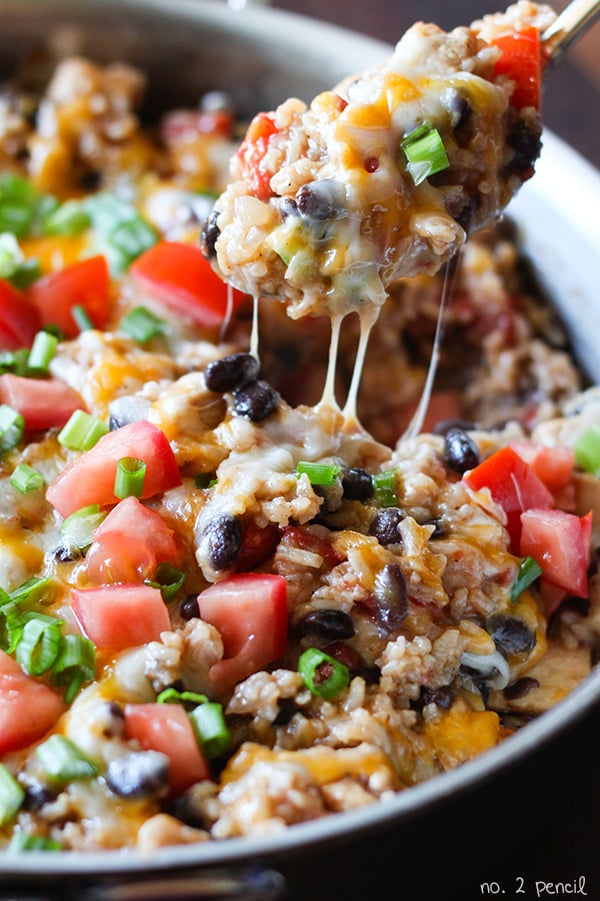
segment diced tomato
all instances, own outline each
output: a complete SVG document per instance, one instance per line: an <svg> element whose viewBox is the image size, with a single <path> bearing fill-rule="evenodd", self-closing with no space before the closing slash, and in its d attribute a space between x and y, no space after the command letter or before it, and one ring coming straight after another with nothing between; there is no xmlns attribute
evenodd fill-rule
<svg viewBox="0 0 600 901"><path fill-rule="evenodd" d="M173 532L158 513L146 507L136 497L127 497L115 506L93 534L93 541L86 554L85 568L88 579L97 584L119 582L133 583L153 578L159 563L175 563L182 555Z"/></svg>
<svg viewBox="0 0 600 901"><path fill-rule="evenodd" d="M575 454L573 448L565 447L548 447L528 440L515 440L510 443L510 447L518 453L533 470L552 493L556 494L564 489L572 479L575 461Z"/></svg>
<svg viewBox="0 0 600 901"><path fill-rule="evenodd" d="M102 254L83 260L42 277L31 285L26 292L27 299L38 309L43 325L57 325L68 339L79 335L79 329L73 316L73 308L80 305L84 308L95 328L101 329L105 326L108 312L110 280L107 262Z"/></svg>
<svg viewBox="0 0 600 901"><path fill-rule="evenodd" d="M4 753L22 748L39 739L52 727L64 710L64 705L58 694L42 682L38 681L24 673L19 664L3 651L0 651L0 756Z"/></svg>
<svg viewBox="0 0 600 901"><path fill-rule="evenodd" d="M244 139L237 150L237 158L242 165L242 176L249 184L254 195L260 200L265 201L274 195L269 183L274 173L264 168L263 162L269 148L271 137L279 133L273 114L259 113L251 122Z"/></svg>
<svg viewBox="0 0 600 901"><path fill-rule="evenodd" d="M310 529L300 526L290 526L285 528L282 539L282 542L322 556L326 561L332 565L342 562L344 558L333 546L330 542L314 534Z"/></svg>
<svg viewBox="0 0 600 901"><path fill-rule="evenodd" d="M0 376L0 402L7 404L24 416L26 428L30 430L41 430L64 425L76 409L85 409L85 405L79 394L67 384L57 379L40 379L28 378L7 373Z"/></svg>
<svg viewBox="0 0 600 901"><path fill-rule="evenodd" d="M166 306L189 317L202 326L210 328L220 325L245 297L242 293L228 286L216 273L199 248L190 244L167 241L161 241L140 255L129 268L134 279L150 294Z"/></svg>
<svg viewBox="0 0 600 901"><path fill-rule="evenodd" d="M119 460L124 457L132 457L143 460L147 465L143 488L142 497L147 498L163 492L180 484L181 478L174 453L167 439L161 430L146 420L141 420L105 434L95 446L70 462L49 487L47 493L47 500L65 517L76 510L93 503L105 506L116 504L119 500L114 493L114 481Z"/></svg>
<svg viewBox="0 0 600 901"><path fill-rule="evenodd" d="M160 128L161 139L168 145L184 140L192 140L201 135L218 135L225 138L230 138L232 134L233 120L231 112L225 109L207 110L193 110L182 109L171 111L165 115L161 121Z"/></svg>
<svg viewBox="0 0 600 901"><path fill-rule="evenodd" d="M487 487L494 501L501 506L507 516L507 528L511 541L511 550L518 555L521 530L521 514L530 508L548 508L552 506L553 500L552 494L533 470L512 448L507 446L497 451L463 476L464 480L472 490L477 491Z"/></svg>
<svg viewBox="0 0 600 901"><path fill-rule="evenodd" d="M224 658L212 666L208 677L218 693L225 690L283 655L287 638L287 591L285 578L281 575L261 573L246 573L232 576L207 588L197 597L201 618L215 626L221 634L224 646Z"/></svg>
<svg viewBox="0 0 600 901"><path fill-rule="evenodd" d="M543 611L547 620L561 604L564 599L568 596L568 592L564 589L553 584L542 576L539 581L540 593Z"/></svg>
<svg viewBox="0 0 600 901"><path fill-rule="evenodd" d="M128 704L125 708L125 738L137 740L144 750L154 750L164 754L170 759L169 776L169 784L173 793L178 794L197 782L210 778L210 771L199 746L189 717L181 706L173 704L147 703L149 704Z"/></svg>
<svg viewBox="0 0 600 901"><path fill-rule="evenodd" d="M161 632L169 630L171 626L168 612L159 589L145 584L124 584L120 583L96 588L72 590L72 602L73 610L84 634L100 649L113 652L145 644L150 641L159 639Z"/></svg>
<svg viewBox="0 0 600 901"><path fill-rule="evenodd" d="M505 75L514 81L515 85L511 100L512 106L519 110L528 106L532 106L539 110L540 102L542 65L539 30L532 26L494 39L492 44L500 49L502 54L495 65L495 75Z"/></svg>
<svg viewBox="0 0 600 901"><path fill-rule="evenodd" d="M0 279L0 350L13 350L31 346L33 339L41 324L40 316L36 307L26 299L24 295L4 279Z"/></svg>
<svg viewBox="0 0 600 901"><path fill-rule="evenodd" d="M521 514L522 528L520 547L521 556L532 556L541 567L543 576L554 585L576 596L586 598L588 594L588 585L587 572L590 560L590 541L592 522L591 512L582 517L559 510L539 509L530 509Z"/></svg>

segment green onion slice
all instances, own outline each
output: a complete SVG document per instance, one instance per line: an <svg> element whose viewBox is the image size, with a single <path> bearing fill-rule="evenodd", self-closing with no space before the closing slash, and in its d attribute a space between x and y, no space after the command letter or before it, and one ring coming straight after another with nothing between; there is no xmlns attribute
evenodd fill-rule
<svg viewBox="0 0 600 901"><path fill-rule="evenodd" d="M5 826L12 821L22 805L25 798L25 791L4 765L0 763L0 827Z"/></svg>
<svg viewBox="0 0 600 901"><path fill-rule="evenodd" d="M18 270L24 259L24 255L15 236L10 232L4 232L0 234L0 278L7 279L11 279Z"/></svg>
<svg viewBox="0 0 600 901"><path fill-rule="evenodd" d="M437 129L432 126L430 122L426 121L412 131L400 142L400 146L404 153L407 163L407 168L416 186L420 184L428 177L449 167L449 160L441 137Z"/></svg>
<svg viewBox="0 0 600 901"><path fill-rule="evenodd" d="M33 258L28 258L23 260L10 278L10 282L19 290L24 290L42 275L40 264L38 260Z"/></svg>
<svg viewBox="0 0 600 901"><path fill-rule="evenodd" d="M209 760L217 757L226 751L230 744L231 738L224 716L222 705L216 702L207 702L199 705L188 714L204 755Z"/></svg>
<svg viewBox="0 0 600 901"><path fill-rule="evenodd" d="M45 234L71 237L79 235L91 226L91 220L81 201L71 200L66 201L42 217L42 228Z"/></svg>
<svg viewBox="0 0 600 901"><path fill-rule="evenodd" d="M165 322L144 306L137 306L128 312L120 321L120 329L125 332L128 336L140 344L144 344L153 338L165 332Z"/></svg>
<svg viewBox="0 0 600 901"><path fill-rule="evenodd" d="M80 333L86 331L94 330L94 325L87 311L83 305L79 304L72 307L71 312L72 317Z"/></svg>
<svg viewBox="0 0 600 901"><path fill-rule="evenodd" d="M212 486L216 481L214 473L206 473L202 472L197 474L194 479L194 483L196 488L202 489L206 489Z"/></svg>
<svg viewBox="0 0 600 901"><path fill-rule="evenodd" d="M12 487L19 491L20 493L25 494L43 487L44 483L44 477L40 472L27 464L20 462L11 475L9 480Z"/></svg>
<svg viewBox="0 0 600 901"><path fill-rule="evenodd" d="M9 451L18 445L24 433L25 423L24 417L16 410L5 404L0 404L0 454Z"/></svg>
<svg viewBox="0 0 600 901"><path fill-rule="evenodd" d="M373 475L373 485L375 501L382 507L389 507L398 505L398 497L396 489L396 470L387 470Z"/></svg>
<svg viewBox="0 0 600 901"><path fill-rule="evenodd" d="M15 351L0 351L0 373L11 372L20 375L26 375L27 371L27 363L29 352L27 348L23 348Z"/></svg>
<svg viewBox="0 0 600 901"><path fill-rule="evenodd" d="M575 460L577 465L584 470L600 477L600 425L592 425L578 437L574 444Z"/></svg>
<svg viewBox="0 0 600 901"><path fill-rule="evenodd" d="M335 484L336 479L341 471L341 467L336 464L322 464L305 461L299 461L296 470L298 476L303 474L307 475L312 485L329 486Z"/></svg>
<svg viewBox="0 0 600 901"><path fill-rule="evenodd" d="M41 836L22 833L14 833L9 844L8 849L9 853L28 851L56 851L61 850L61 844L55 840Z"/></svg>
<svg viewBox="0 0 600 901"><path fill-rule="evenodd" d="M132 457L123 457L118 461L115 478L114 491L115 496L121 498L132 496L139 498L142 496L143 492L147 466L146 462L140 459Z"/></svg>
<svg viewBox="0 0 600 901"><path fill-rule="evenodd" d="M55 734L37 747L35 752L45 773L54 781L63 784L76 780L93 778L99 774L99 767L73 742L65 736L59 734Z"/></svg>
<svg viewBox="0 0 600 901"><path fill-rule="evenodd" d="M199 705L208 701L207 695L189 691L180 691L174 688L169 688L162 691L157 698L157 703L169 703L190 704Z"/></svg>
<svg viewBox="0 0 600 901"><path fill-rule="evenodd" d="M18 237L24 237L28 232L35 212L36 200L32 184L27 179L8 173L0 176L0 232L9 232Z"/></svg>
<svg viewBox="0 0 600 901"><path fill-rule="evenodd" d="M61 533L64 544L71 551L86 552L93 540L93 533L106 517L106 513L100 510L99 504L91 504L78 509L66 517L61 526Z"/></svg>
<svg viewBox="0 0 600 901"><path fill-rule="evenodd" d="M27 362L28 369L37 371L47 373L49 365L54 355L56 347L58 343L58 337L45 330L37 332L34 338Z"/></svg>
<svg viewBox="0 0 600 901"><path fill-rule="evenodd" d="M529 556L522 559L518 571L516 578L511 589L511 603L516 603L521 595L542 573L542 567L531 557Z"/></svg>
<svg viewBox="0 0 600 901"><path fill-rule="evenodd" d="M2 631L0 633L0 648L10 654L14 652L21 638L24 626L26 621L18 603L14 601L9 601L8 603L4 603L0 609Z"/></svg>
<svg viewBox="0 0 600 901"><path fill-rule="evenodd" d="M145 580L147 584L160 589L163 600L167 603L173 600L181 588L185 580L185 572L175 567L168 563L163 562L158 565L152 580Z"/></svg>
<svg viewBox="0 0 600 901"><path fill-rule="evenodd" d="M109 429L107 423L100 419L89 414L82 410L75 410L67 422L63 427L57 437L60 444L70 449L84 451L90 450Z"/></svg>
<svg viewBox="0 0 600 901"><path fill-rule="evenodd" d="M53 618L49 623L47 617L42 618L41 614L32 614L32 618L25 622L21 636L15 649L15 658L30 675L41 675L50 669L58 659L62 641L62 635L61 628L64 621Z"/></svg>
<svg viewBox="0 0 600 901"><path fill-rule="evenodd" d="M349 668L321 650L316 648L309 648L300 655L298 666L298 670L302 676L306 685L312 693L324 699L333 699L348 686L350 679Z"/></svg>
<svg viewBox="0 0 600 901"><path fill-rule="evenodd" d="M92 681L95 677L96 673L95 646L91 640L80 635L67 634L64 638L57 658L52 669L51 680L53 684L67 686L64 697L65 703L70 704L78 692L82 684Z"/></svg>
<svg viewBox="0 0 600 901"><path fill-rule="evenodd" d="M28 579L10 593L10 600L19 603L25 603L35 602L45 595L48 589L53 583L52 578L48 576L44 577L32 577Z"/></svg>

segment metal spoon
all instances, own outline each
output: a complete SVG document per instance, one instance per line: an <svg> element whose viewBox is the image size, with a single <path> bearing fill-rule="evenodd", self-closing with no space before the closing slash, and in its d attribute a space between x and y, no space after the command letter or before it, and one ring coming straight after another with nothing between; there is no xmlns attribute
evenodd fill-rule
<svg viewBox="0 0 600 901"><path fill-rule="evenodd" d="M574 40L579 37L589 29L600 15L600 0L574 0L559 14L553 23L541 34L541 38L546 69L556 64L562 57L564 53Z"/></svg>

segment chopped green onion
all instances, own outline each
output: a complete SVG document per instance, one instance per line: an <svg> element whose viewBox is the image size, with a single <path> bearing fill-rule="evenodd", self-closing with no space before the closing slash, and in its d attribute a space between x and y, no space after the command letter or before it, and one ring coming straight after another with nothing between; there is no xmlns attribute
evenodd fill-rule
<svg viewBox="0 0 600 901"><path fill-rule="evenodd" d="M139 215L135 206L119 199L109 192L101 192L86 198L83 202L84 211L90 219L94 230L104 237L108 235L118 224L136 219Z"/></svg>
<svg viewBox="0 0 600 901"><path fill-rule="evenodd" d="M374 474L372 479L375 499L381 507L389 507L398 505L398 497L396 489L396 470L387 470L382 472Z"/></svg>
<svg viewBox="0 0 600 901"><path fill-rule="evenodd" d="M26 375L27 369L27 360L30 353L26 347L13 352L9 351L4 351L0 352L0 373L11 372L20 375Z"/></svg>
<svg viewBox="0 0 600 901"><path fill-rule="evenodd" d="M44 485L44 477L40 472L27 464L23 463L19 463L10 477L10 485L24 495L40 488Z"/></svg>
<svg viewBox="0 0 600 901"><path fill-rule="evenodd" d="M201 489L206 489L212 486L216 481L213 473L199 473L195 475L194 481L195 487Z"/></svg>
<svg viewBox="0 0 600 901"><path fill-rule="evenodd" d="M163 562L158 565L152 580L146 580L146 584L160 589L163 600L167 603L174 599L181 588L185 580L185 573L179 569L168 563Z"/></svg>
<svg viewBox="0 0 600 901"><path fill-rule="evenodd" d="M158 241L158 236L154 230L140 215L134 206L123 201L108 192L102 192L84 201L84 207L91 220L93 228L99 239L99 249L106 256L112 275L121 274L135 258Z"/></svg>
<svg viewBox="0 0 600 901"><path fill-rule="evenodd" d="M528 556L521 561L516 578L511 589L511 603L516 603L525 589L529 587L542 573L542 568L532 557Z"/></svg>
<svg viewBox="0 0 600 901"><path fill-rule="evenodd" d="M14 287L20 290L24 290L41 276L41 269L39 261L34 258L27 258L21 263L11 277L10 280Z"/></svg>
<svg viewBox="0 0 600 901"><path fill-rule="evenodd" d="M2 631L0 634L0 647L5 651L10 654L14 653L15 649L20 641L25 623L24 617L18 603L10 600L8 603L4 603L0 609L0 614L2 618Z"/></svg>
<svg viewBox="0 0 600 901"><path fill-rule="evenodd" d="M57 851L61 850L61 844L55 840L41 836L22 833L14 833L8 847L8 852L37 851Z"/></svg>
<svg viewBox="0 0 600 901"><path fill-rule="evenodd" d="M91 640L80 635L68 634L64 636L60 651L52 669L51 680L53 684L67 686L64 697L65 703L70 704L78 692L82 684L92 681L95 677L96 671L95 646Z"/></svg>
<svg viewBox="0 0 600 901"><path fill-rule="evenodd" d="M75 200L67 200L42 218L42 226L45 234L72 237L80 234L91 225L91 219L85 210L82 202Z"/></svg>
<svg viewBox="0 0 600 901"><path fill-rule="evenodd" d="M36 748L36 754L46 774L54 781L63 784L76 780L93 778L98 775L99 769L95 762L90 759L74 742L60 734L54 734Z"/></svg>
<svg viewBox="0 0 600 901"><path fill-rule="evenodd" d="M190 704L199 705L208 701L207 695L189 691L180 691L174 688L169 688L162 691L157 698L157 703L169 703Z"/></svg>
<svg viewBox="0 0 600 901"><path fill-rule="evenodd" d="M46 672L53 666L57 659L60 651L62 640L61 628L64 622L55 618L50 622L37 613L24 624L22 633L15 650L15 657L28 674L35 675L40 675Z"/></svg>
<svg viewBox="0 0 600 901"><path fill-rule="evenodd" d="M5 404L0 404L0 454L9 451L18 445L23 435L25 424L24 417L17 411Z"/></svg>
<svg viewBox="0 0 600 901"><path fill-rule="evenodd" d="M193 726L197 739L201 746L204 756L209 760L220 756L230 746L231 736L225 720L222 705L216 702L205 702L196 707L188 714Z"/></svg>
<svg viewBox="0 0 600 901"><path fill-rule="evenodd" d="M158 238L156 232L147 222L138 215L129 221L119 223L116 227L111 230L106 239L110 248L115 250L124 263L125 267L135 259L143 252L157 243Z"/></svg>
<svg viewBox="0 0 600 901"><path fill-rule="evenodd" d="M600 425L592 425L578 437L574 444L575 460L577 465L584 470L600 477Z"/></svg>
<svg viewBox="0 0 600 901"><path fill-rule="evenodd" d="M99 504L91 504L78 509L66 517L61 526L61 533L65 547L71 551L85 552L92 543L94 531L106 517L106 513L100 510Z"/></svg>
<svg viewBox="0 0 600 901"><path fill-rule="evenodd" d="M443 142L438 130L426 121L409 133L400 143L407 161L407 168L416 186L423 182L428 177L449 167L449 162Z"/></svg>
<svg viewBox="0 0 600 901"><path fill-rule="evenodd" d="M0 587L0 606L1 608L4 604L11 603L11 598L7 591ZM2 612L0 609L0 613Z"/></svg>
<svg viewBox="0 0 600 901"><path fill-rule="evenodd" d="M87 311L83 305L79 304L71 307L71 315L76 325L80 332L89 331L94 329L94 325Z"/></svg>
<svg viewBox="0 0 600 901"><path fill-rule="evenodd" d="M298 670L303 678L306 685L312 693L324 699L333 699L348 686L350 679L349 668L321 650L316 648L309 648L300 655L298 666Z"/></svg>
<svg viewBox="0 0 600 901"><path fill-rule="evenodd" d="M153 338L164 333L165 327L165 322L144 306L137 306L128 312L120 321L120 328L131 338L141 344L144 344Z"/></svg>
<svg viewBox="0 0 600 901"><path fill-rule="evenodd" d="M0 763L0 827L6 826L15 816L22 805L25 798L25 791L4 765Z"/></svg>
<svg viewBox="0 0 600 901"><path fill-rule="evenodd" d="M121 498L132 496L139 498L142 497L147 466L146 462L140 459L132 457L123 457L118 461L115 478L114 489L115 496Z"/></svg>
<svg viewBox="0 0 600 901"><path fill-rule="evenodd" d="M109 429L107 423L100 419L93 416L82 410L75 410L58 435L58 442L68 448L82 451L86 451L92 448L103 435L107 433Z"/></svg>
<svg viewBox="0 0 600 901"><path fill-rule="evenodd" d="M27 179L8 173L0 176L0 232L10 232L17 237L23 237L28 233L35 211L35 196L33 187Z"/></svg>
<svg viewBox="0 0 600 901"><path fill-rule="evenodd" d="M44 330L36 332L27 362L28 369L35 370L46 373L55 351L58 340L56 336Z"/></svg>
<svg viewBox="0 0 600 901"><path fill-rule="evenodd" d="M334 484L341 470L340 466L336 464L321 464L305 461L299 461L297 465L297 475L306 474L312 485L328 486Z"/></svg>
<svg viewBox="0 0 600 901"><path fill-rule="evenodd" d="M24 255L15 236L10 232L5 232L0 234L0 278L7 279L11 279L22 263L24 259Z"/></svg>
<svg viewBox="0 0 600 901"><path fill-rule="evenodd" d="M53 584L50 576L45 577L32 577L28 579L10 593L11 600L17 603L30 602L34 602L40 599L46 592L49 587Z"/></svg>

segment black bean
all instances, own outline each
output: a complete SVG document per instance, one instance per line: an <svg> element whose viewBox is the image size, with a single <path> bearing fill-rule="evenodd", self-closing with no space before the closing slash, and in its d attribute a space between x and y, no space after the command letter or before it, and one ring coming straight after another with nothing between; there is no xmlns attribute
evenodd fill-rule
<svg viewBox="0 0 600 901"><path fill-rule="evenodd" d="M350 638L355 634L354 624L349 614L341 610L335 609L322 609L312 611L302 618L296 625L294 631L299 636L314 634L324 638L340 640Z"/></svg>
<svg viewBox="0 0 600 901"><path fill-rule="evenodd" d="M204 530L204 537L206 542L208 562L215 570L227 570L235 563L241 547L242 539L242 531L240 523L235 516L228 514L221 514L213 519Z"/></svg>
<svg viewBox="0 0 600 901"><path fill-rule="evenodd" d="M420 696L417 705L420 708L429 704L433 703L441 709L448 710L452 706L453 700L453 694L450 686L443 686L436 688L432 688L422 685L420 689Z"/></svg>
<svg viewBox="0 0 600 901"><path fill-rule="evenodd" d="M255 356L248 353L236 353L212 362L207 365L204 375L206 385L209 390L218 393L222 393L231 391L255 380L259 370L259 363Z"/></svg>
<svg viewBox="0 0 600 901"><path fill-rule="evenodd" d="M534 688L539 687L539 681L530 677L523 677L505 687L503 691L504 695L507 700L515 700L525 696Z"/></svg>
<svg viewBox="0 0 600 901"><path fill-rule="evenodd" d="M293 698L281 698L278 702L279 711L276 718L272 724L276 726L284 726L288 724L298 709Z"/></svg>
<svg viewBox="0 0 600 901"><path fill-rule="evenodd" d="M220 211L213 209L204 224L201 232L200 243L202 252L207 259L213 259L216 255L216 242L219 237L221 232L217 223Z"/></svg>
<svg viewBox="0 0 600 901"><path fill-rule="evenodd" d="M369 534L377 538L380 544L385 546L400 543L401 539L399 528L400 524L404 518L403 512L398 507L389 507L378 511L370 525Z"/></svg>
<svg viewBox="0 0 600 901"><path fill-rule="evenodd" d="M498 649L507 657L513 654L531 650L536 642L536 636L520 618L498 614L487 621L486 626Z"/></svg>
<svg viewBox="0 0 600 901"><path fill-rule="evenodd" d="M24 808L29 811L38 811L46 804L55 800L60 790L58 786L50 786L42 782L36 781L31 782L25 786Z"/></svg>
<svg viewBox="0 0 600 901"><path fill-rule="evenodd" d="M162 793L168 785L169 761L165 754L150 750L149 751L135 752L124 757L113 760L109 763L105 776L107 785L113 793L121 797L138 798Z"/></svg>
<svg viewBox="0 0 600 901"><path fill-rule="evenodd" d="M343 210L344 202L344 191L342 185L334 179L325 180L312 182L301 187L296 194L296 205L302 216L319 221L329 220L339 216Z"/></svg>
<svg viewBox="0 0 600 901"><path fill-rule="evenodd" d="M509 172L520 176L528 173L532 168L541 151L541 126L537 120L519 118L510 128L507 135L507 143L514 151L514 155L509 164Z"/></svg>
<svg viewBox="0 0 600 901"><path fill-rule="evenodd" d="M198 602L196 595L190 595L182 601L180 608L180 615L184 620L188 621L194 618L199 618L200 614Z"/></svg>
<svg viewBox="0 0 600 901"><path fill-rule="evenodd" d="M478 465L480 458L477 446L471 437L463 430L459 428L453 427L446 432L444 438L444 460L448 468L460 474L462 474Z"/></svg>
<svg viewBox="0 0 600 901"><path fill-rule="evenodd" d="M279 401L279 394L270 384L262 380L256 380L234 391L234 409L237 415L244 417L253 422L259 422L265 419L277 408Z"/></svg>
<svg viewBox="0 0 600 901"><path fill-rule="evenodd" d="M453 129L459 129L467 123L472 113L472 107L466 97L453 88L449 88L444 91L441 99L446 109L450 116L450 122Z"/></svg>
<svg viewBox="0 0 600 901"><path fill-rule="evenodd" d="M387 564L376 577L375 582L374 598L376 603L377 619L379 628L383 633L388 634L395 632L400 628L408 613L408 597L406 580L401 567L397 564Z"/></svg>
<svg viewBox="0 0 600 901"><path fill-rule="evenodd" d="M300 214L296 200L286 195L285 197L273 198L273 204L277 206L283 221L290 217L298 217Z"/></svg>
<svg viewBox="0 0 600 901"><path fill-rule="evenodd" d="M355 500L364 501L369 499L373 496L374 492L372 476L364 470L359 468L350 468L345 470L342 476L342 484L344 497Z"/></svg>
<svg viewBox="0 0 600 901"><path fill-rule="evenodd" d="M106 704L104 711L104 718L103 735L106 737L119 737L123 735L125 728L125 712L119 703L115 701L111 701Z"/></svg>
<svg viewBox="0 0 600 901"><path fill-rule="evenodd" d="M74 554L70 548L64 546L60 546L55 550L54 555L54 559L58 562L72 562L75 558Z"/></svg>

